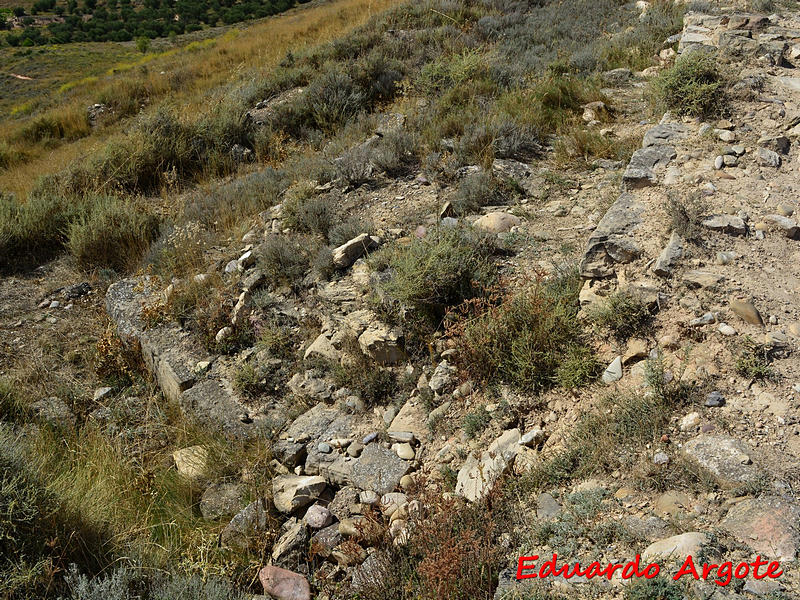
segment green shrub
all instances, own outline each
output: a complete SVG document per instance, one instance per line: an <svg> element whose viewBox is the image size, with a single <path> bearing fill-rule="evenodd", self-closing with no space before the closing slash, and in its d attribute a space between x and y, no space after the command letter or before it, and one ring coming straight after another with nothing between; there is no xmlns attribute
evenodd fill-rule
<svg viewBox="0 0 800 600"><path fill-rule="evenodd" d="M0 271L21 270L53 257L62 249L66 240L65 231L71 219L75 217L78 208L60 196L52 194L34 194L24 203L18 203L14 197L0 193Z"/></svg>
<svg viewBox="0 0 800 600"><path fill-rule="evenodd" d="M481 434L491 421L491 415L482 407L481 407L475 411L465 414L463 418L463 422L462 426L467 437L471 439Z"/></svg>
<svg viewBox="0 0 800 600"><path fill-rule="evenodd" d="M309 115L310 125L325 132L331 132L337 127L350 119L367 107L367 98L365 93L353 80L348 74L335 70L330 70L317 78L309 85L303 97L303 110Z"/></svg>
<svg viewBox="0 0 800 600"><path fill-rule="evenodd" d="M328 197L314 195L313 183L306 186L294 186L287 191L286 198L283 205L283 221L285 226L302 233L316 233L326 237L334 221L335 213L332 201Z"/></svg>
<svg viewBox="0 0 800 600"><path fill-rule="evenodd" d="M676 583L665 577L658 577L651 580L635 580L625 591L624 600L682 600L685 596L681 587Z"/></svg>
<svg viewBox="0 0 800 600"><path fill-rule="evenodd" d="M269 283L274 286L285 284L296 287L310 268L312 259L316 250L316 246L309 243L308 237L298 237L279 235L275 234L268 237L262 245L259 252L258 265L264 273Z"/></svg>
<svg viewBox="0 0 800 600"><path fill-rule="evenodd" d="M640 297L627 292L615 292L608 297L605 303L594 308L590 312L589 317L590 321L619 340L624 341L635 335L643 333L652 324L652 315L648 307Z"/></svg>
<svg viewBox="0 0 800 600"><path fill-rule="evenodd" d="M489 259L494 250L489 240L470 229L452 228L439 228L429 233L425 238L416 239L405 245L396 243L377 253L373 260L373 265L387 268L388 279L379 284L379 291L383 296L382 309L387 318L396 321L401 320L422 332L437 327L448 309L466 300L482 294L495 281L496 269Z"/></svg>
<svg viewBox="0 0 800 600"><path fill-rule="evenodd" d="M419 139L417 135L406 131L392 131L383 136L371 150L371 163L379 170L390 176L398 176L404 174L412 167L419 163L418 155Z"/></svg>
<svg viewBox="0 0 800 600"><path fill-rule="evenodd" d="M654 102L657 107L672 110L677 114L704 117L716 115L724 111L727 81L717 66L717 60L715 55L698 51L680 56L672 68L664 71L652 82L652 91Z"/></svg>
<svg viewBox="0 0 800 600"><path fill-rule="evenodd" d="M549 387L556 383L564 383L571 387L585 384L598 374L597 362L586 344L585 335L577 319L580 279L571 272L561 276L564 281L544 282L507 296L495 305L487 303L469 305L465 319L454 326L452 331L459 339L459 364L474 378L481 381L509 383L526 390L538 390Z"/></svg>
<svg viewBox="0 0 800 600"><path fill-rule="evenodd" d="M743 377L750 379L757 380L769 379L774 377L774 372L770 366L773 356L773 349L766 345L757 343L748 336L746 336L737 352L735 367L737 373Z"/></svg>
<svg viewBox="0 0 800 600"><path fill-rule="evenodd" d="M363 233L371 233L375 227L372 223L357 216L353 216L331 228L328 233L328 239L331 246L335 248L341 245Z"/></svg>
<svg viewBox="0 0 800 600"><path fill-rule="evenodd" d="M110 268L119 273L123 273L135 267L158 233L158 223L156 218L140 210L130 202L110 197L96 199L87 208L84 215L70 223L67 234L67 248L82 269L89 270L100 268Z"/></svg>
<svg viewBox="0 0 800 600"><path fill-rule="evenodd" d="M453 209L457 215L473 214L479 211L481 207L489 205L502 204L507 200L503 187L490 175L483 171L479 171L466 176L459 184L455 196L452 200Z"/></svg>

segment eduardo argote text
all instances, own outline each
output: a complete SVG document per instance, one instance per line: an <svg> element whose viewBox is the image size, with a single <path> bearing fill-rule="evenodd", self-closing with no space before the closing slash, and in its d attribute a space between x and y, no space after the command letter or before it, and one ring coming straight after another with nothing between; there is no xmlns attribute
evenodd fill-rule
<svg viewBox="0 0 800 600"><path fill-rule="evenodd" d="M592 562L583 568L579 562L571 563L559 563L558 555L554 553L551 558L540 561L539 555L519 556L516 580L535 579L545 579L549 577L559 577L565 579L580 577L588 579L605 577L610 580L619 572L618 578L625 580L636 578L652 579L661 573L661 565L652 562L642 565L641 557L638 553L634 559L625 563L606 563ZM783 574L778 561L767 561L758 556L751 562L740 562L736 564L729 562L695 564L693 557L688 555L678 570L672 575L672 579L677 581L684 577L690 577L696 580L710 580L720 586L728 586L733 579L744 579L748 576L758 580L766 578L776 579Z"/></svg>

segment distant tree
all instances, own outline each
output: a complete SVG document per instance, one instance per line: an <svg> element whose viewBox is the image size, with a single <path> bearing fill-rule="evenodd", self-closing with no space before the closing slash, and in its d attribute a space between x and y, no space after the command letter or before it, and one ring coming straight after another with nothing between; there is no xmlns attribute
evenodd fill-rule
<svg viewBox="0 0 800 600"><path fill-rule="evenodd" d="M77 7L77 0L68 0L67 3L67 13L72 14L74 13Z"/></svg>
<svg viewBox="0 0 800 600"><path fill-rule="evenodd" d="M54 10L55 14L59 16L63 16L65 9L63 6L59 5L54 8Z"/></svg>
<svg viewBox="0 0 800 600"><path fill-rule="evenodd" d="M25 9L22 7L18 6L13 8L13 13L15 17L21 17L25 15Z"/></svg>
<svg viewBox="0 0 800 600"><path fill-rule="evenodd" d="M84 0L84 6L86 11L88 12L92 12L95 8L97 4L97 0Z"/></svg>
<svg viewBox="0 0 800 600"><path fill-rule="evenodd" d="M147 52L149 48L150 44L150 39L145 36L137 37L136 42L137 49L143 54Z"/></svg>

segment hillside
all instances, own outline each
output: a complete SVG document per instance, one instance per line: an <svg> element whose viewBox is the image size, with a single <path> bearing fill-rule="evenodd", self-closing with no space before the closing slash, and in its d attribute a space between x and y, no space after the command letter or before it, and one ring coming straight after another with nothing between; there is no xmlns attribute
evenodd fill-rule
<svg viewBox="0 0 800 600"><path fill-rule="evenodd" d="M797 221L797 139L800 131L800 13L795 4L481 0L412 2L341 0L312 2L270 18L155 40L144 54L129 41L1 49L6 61L0 152L0 598L309 599L723 600L800 598L796 562L800 539L800 361L800 226ZM592 571L545 576L538 568L555 554L554 565L595 565ZM623 566L637 559L661 571L632 577ZM703 577L673 578L690 555Z"/></svg>

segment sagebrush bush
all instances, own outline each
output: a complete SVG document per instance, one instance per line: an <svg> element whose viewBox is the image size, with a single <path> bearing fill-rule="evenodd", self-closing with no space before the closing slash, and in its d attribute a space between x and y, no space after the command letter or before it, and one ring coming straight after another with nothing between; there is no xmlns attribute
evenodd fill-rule
<svg viewBox="0 0 800 600"><path fill-rule="evenodd" d="M269 284L275 286L282 284L297 286L310 269L312 259L316 253L319 244L310 243L308 237L300 237L280 235L275 234L268 237L259 249L258 264L267 278Z"/></svg>
<svg viewBox="0 0 800 600"><path fill-rule="evenodd" d="M287 191L283 205L283 221L286 227L299 232L320 234L326 237L335 219L335 212L333 204L328 197L316 195L312 181L291 186Z"/></svg>
<svg viewBox="0 0 800 600"><path fill-rule="evenodd" d="M333 226L328 233L328 239L331 246L335 248L347 242L363 233L372 233L374 226L370 221L357 216L353 216Z"/></svg>
<svg viewBox="0 0 800 600"><path fill-rule="evenodd" d="M468 303L464 308L464 320L452 326L452 333L457 336L459 347L459 365L472 377L479 381L508 383L527 390L542 390L561 382L576 387L590 381L598 372L597 363L588 347L585 335L577 319L580 279L571 271L561 275L562 281L535 283L530 289L522 290L504 297L496 304L486 301Z"/></svg>
<svg viewBox="0 0 800 600"><path fill-rule="evenodd" d="M70 221L77 215L79 207L59 195L53 194L33 194L25 203L20 203L12 196L0 193L0 271L24 269L55 256L63 247L66 240L65 231Z"/></svg>
<svg viewBox="0 0 800 600"><path fill-rule="evenodd" d="M594 307L589 313L589 320L597 326L619 340L624 341L635 335L643 334L652 323L653 316L648 306L640 297L625 291L619 291L609 295L605 302Z"/></svg>
<svg viewBox="0 0 800 600"><path fill-rule="evenodd" d="M110 197L102 197L91 202L82 216L70 223L67 232L67 248L81 269L108 268L122 274L136 266L158 233L158 222L155 217L136 207L132 202Z"/></svg>
<svg viewBox="0 0 800 600"><path fill-rule="evenodd" d="M682 55L671 68L661 72L651 85L654 104L659 108L665 108L673 111L678 115L705 117L721 114L725 109L727 79L718 67L716 55L698 51Z"/></svg>
<svg viewBox="0 0 800 600"><path fill-rule="evenodd" d="M307 112L311 126L326 132L330 132L366 108L368 100L366 94L347 73L335 70L331 70L322 74L309 85L303 97L303 110Z"/></svg>
<svg viewBox="0 0 800 600"><path fill-rule="evenodd" d="M507 198L504 188L489 174L483 171L475 172L468 174L459 184L455 195L451 202L457 215L475 214L484 206L506 203Z"/></svg>
<svg viewBox="0 0 800 600"><path fill-rule="evenodd" d="M406 245L395 244L377 252L372 265L387 268L388 279L379 284L379 290L383 297L382 309L388 318L404 321L421 331L437 327L448 309L470 298L483 294L496 279L496 270L490 258L495 249L488 239L469 229L453 228L440 228L429 233L425 238L415 239Z"/></svg>
<svg viewBox="0 0 800 600"><path fill-rule="evenodd" d="M400 130L390 132L383 136L371 150L371 162L376 168L390 176L400 176L419 163L418 152L420 143L419 136L411 132Z"/></svg>

